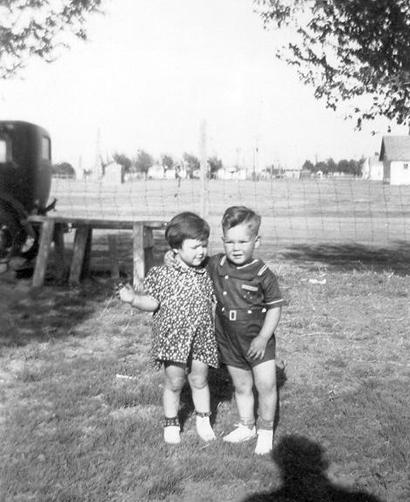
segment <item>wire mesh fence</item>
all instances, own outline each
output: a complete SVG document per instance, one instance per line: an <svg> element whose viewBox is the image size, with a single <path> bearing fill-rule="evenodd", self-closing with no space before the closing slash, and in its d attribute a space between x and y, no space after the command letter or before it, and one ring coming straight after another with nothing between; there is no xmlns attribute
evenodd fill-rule
<svg viewBox="0 0 410 502"><path fill-rule="evenodd" d="M410 241L410 186L392 186L381 182L342 177L334 178L274 179L261 181L241 180L209 180L206 195L208 211L206 217L211 223L213 240L220 239L219 223L224 210L230 205L247 205L262 215L262 234L265 241L278 245L315 242L327 242L332 243L351 242L376 245L389 245L397 241ZM115 185L94 181L53 179L52 196L57 198L57 212L63 216L92 217L111 219L143 218L167 220L180 211L189 210L200 213L202 197L199 179L185 180L179 183L175 180L141 180Z"/></svg>

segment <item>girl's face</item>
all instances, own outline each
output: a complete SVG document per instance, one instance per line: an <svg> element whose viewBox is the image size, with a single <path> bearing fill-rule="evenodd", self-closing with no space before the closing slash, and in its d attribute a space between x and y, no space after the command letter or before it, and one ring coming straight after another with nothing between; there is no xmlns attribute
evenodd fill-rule
<svg viewBox="0 0 410 502"><path fill-rule="evenodd" d="M259 246L260 241L260 237L256 235L248 225L244 224L238 224L224 232L223 240L225 252L228 260L238 266L244 265L252 260L253 258L254 249Z"/></svg>
<svg viewBox="0 0 410 502"><path fill-rule="evenodd" d="M177 249L174 249L177 259L186 265L192 267L196 267L200 266L203 262L207 255L208 247L208 240L189 239L185 239L182 243L181 248Z"/></svg>

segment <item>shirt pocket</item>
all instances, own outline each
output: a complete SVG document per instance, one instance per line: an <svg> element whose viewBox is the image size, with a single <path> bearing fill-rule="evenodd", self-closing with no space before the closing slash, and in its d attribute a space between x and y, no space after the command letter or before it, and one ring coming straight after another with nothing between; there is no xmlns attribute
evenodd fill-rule
<svg viewBox="0 0 410 502"><path fill-rule="evenodd" d="M243 297L247 300L251 302L253 302L257 299L259 290L258 286L253 284L246 283L242 283L241 286L241 293Z"/></svg>

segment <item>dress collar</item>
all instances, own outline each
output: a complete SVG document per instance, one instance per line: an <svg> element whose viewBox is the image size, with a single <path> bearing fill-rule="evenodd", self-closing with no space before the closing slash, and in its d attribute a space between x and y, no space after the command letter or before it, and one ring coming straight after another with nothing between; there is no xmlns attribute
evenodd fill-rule
<svg viewBox="0 0 410 502"><path fill-rule="evenodd" d="M176 260L175 259L173 265L171 266L180 272L185 273L192 273L203 274L206 272L206 268L202 266L200 267L191 267L183 265L180 261Z"/></svg>

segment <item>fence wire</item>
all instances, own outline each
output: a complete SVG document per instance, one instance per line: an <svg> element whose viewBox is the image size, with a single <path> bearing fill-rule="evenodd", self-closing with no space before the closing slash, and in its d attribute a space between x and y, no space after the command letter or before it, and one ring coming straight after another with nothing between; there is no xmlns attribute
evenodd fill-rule
<svg viewBox="0 0 410 502"><path fill-rule="evenodd" d="M341 177L337 178L275 179L261 181L239 180L209 180L207 192L209 214L205 216L211 223L213 234L220 236L219 223L225 208L234 205L246 205L257 211L262 217L262 234L269 242L277 244L319 242L355 242L365 244L388 245L396 241L408 241L410 229L410 186L393 186L375 181ZM85 181L54 178L52 186L52 196L57 198L57 213L65 216L92 217L111 219L129 219L138 218L167 220L177 213L186 210L200 212L201 194L199 180L183 180L180 184L175 180L141 180L115 185L89 180Z"/></svg>

